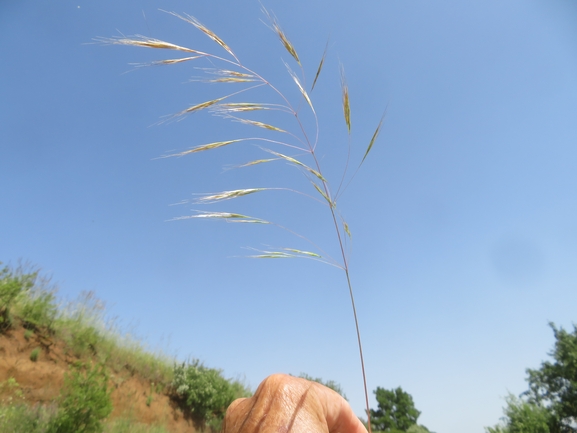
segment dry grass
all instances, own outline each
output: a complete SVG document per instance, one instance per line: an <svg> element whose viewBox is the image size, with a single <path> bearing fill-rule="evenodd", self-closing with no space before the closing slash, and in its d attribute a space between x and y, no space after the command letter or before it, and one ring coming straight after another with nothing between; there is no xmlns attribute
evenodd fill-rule
<svg viewBox="0 0 577 433"><path fill-rule="evenodd" d="M365 151L358 157L359 163L351 177L348 173L351 152L350 139L352 131L350 94L343 66L340 70L343 115L349 143L347 163L335 193L331 193L330 182L324 175L316 150L318 142L319 130L317 114L312 100L304 85L306 75L296 49L282 29L274 15L263 9L272 29L285 49L296 63L299 73L294 72L290 65L285 63L290 78L296 86L302 98L294 101L281 92L268 80L242 63L226 42L191 15L170 14L192 25L212 40L226 52L221 55L208 53L162 41L141 36L102 40L107 43L158 49L176 50L196 54L191 57L153 62L154 65L164 65L208 59L212 66L220 64L224 67L198 68L208 77L195 81L240 86L239 90L189 107L177 113L174 117L179 117L206 109L214 115L255 127L255 130L265 130L283 135L284 141L270 139L267 135L241 138L204 144L162 157L183 156L224 147L234 143L259 141L266 143L260 150L276 157L257 159L234 167L239 168L283 161L300 168L300 174L307 178L313 188L311 194L287 188L253 188L237 189L205 195L195 202L202 204L207 204L239 198L258 192L274 189L282 189L295 192L317 200L327 207L330 224L334 229L340 252L340 260L321 256L319 252L288 248L261 252L250 257L261 258L305 258L322 261L340 268L345 274L354 316L362 367L367 411L369 408L362 347L349 269L346 238L351 238L351 230L337 206L337 201L369 154L377 139L383 123L381 119ZM233 212L196 211L193 215L182 216L174 219L209 219L249 223L272 224L262 219ZM280 116L288 116L294 124L294 132L253 118L249 119L242 116L248 112L257 115L260 111L277 111ZM271 92L272 103L250 102L238 98L263 85ZM314 128L307 128L303 122L300 108L302 100L306 102L314 119ZM328 41L312 81L311 92L315 88L322 72L328 50ZM280 147L289 151L278 152ZM309 241L315 248L316 243Z"/></svg>

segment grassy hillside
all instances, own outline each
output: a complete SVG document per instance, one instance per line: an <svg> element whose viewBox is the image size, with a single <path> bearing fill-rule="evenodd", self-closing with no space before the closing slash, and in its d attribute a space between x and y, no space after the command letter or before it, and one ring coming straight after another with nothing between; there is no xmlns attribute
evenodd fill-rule
<svg viewBox="0 0 577 433"><path fill-rule="evenodd" d="M11 268L0 264L0 432L45 432L50 433L95 432L171 432L218 431L226 407L237 397L250 395L250 390L240 382L224 378L220 370L209 368L194 360L180 364L161 352L152 353L140 342L121 333L114 324L105 321L103 304L91 293L84 293L78 302L63 304L56 298L56 287L31 267Z"/></svg>

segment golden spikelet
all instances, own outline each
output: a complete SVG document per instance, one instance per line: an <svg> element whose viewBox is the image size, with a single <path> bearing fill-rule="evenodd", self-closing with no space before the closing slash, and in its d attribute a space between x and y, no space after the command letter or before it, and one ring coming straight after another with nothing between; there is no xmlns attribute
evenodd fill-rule
<svg viewBox="0 0 577 433"><path fill-rule="evenodd" d="M286 133L286 131L272 125L257 121L246 119L237 118L238 121L245 124L256 126L261 128L279 132Z"/></svg>
<svg viewBox="0 0 577 433"><path fill-rule="evenodd" d="M248 189L245 189L226 191L221 192L216 194L208 195L201 197L197 199L197 203L211 203L240 197L262 191L267 190L267 188L252 188Z"/></svg>
<svg viewBox="0 0 577 433"><path fill-rule="evenodd" d="M173 12L163 11L165 12L187 22L191 24L204 33L223 48L230 54L238 61L238 59L228 45L219 37L213 32L205 26L198 20L194 17L188 14L182 15L177 14Z"/></svg>
<svg viewBox="0 0 577 433"><path fill-rule="evenodd" d="M181 116L185 114L187 114L204 109L216 104L226 98L227 97L223 97L204 102L190 107L176 114L175 117Z"/></svg>
<svg viewBox="0 0 577 433"><path fill-rule="evenodd" d="M217 219L221 219L226 220L231 222L250 223L266 224L270 224L269 222L264 220L240 214L235 213L221 212L200 212L194 215L176 217L170 221L196 218Z"/></svg>
<svg viewBox="0 0 577 433"><path fill-rule="evenodd" d="M275 16L270 14L263 6L263 11L268 18L271 23L273 29L279 38L284 47L300 66L302 66L298 55L294 47L286 35L281 28Z"/></svg>
<svg viewBox="0 0 577 433"><path fill-rule="evenodd" d="M266 151L275 155L291 163L299 166L302 167L314 175L320 180L326 183L326 179L317 171L298 160L289 156L273 151L269 149L265 149Z"/></svg>
<svg viewBox="0 0 577 433"><path fill-rule="evenodd" d="M133 38L100 38L95 40L108 44L136 46L150 48L175 50L194 53L205 55L206 53L184 47L167 42L152 38L147 38L143 36L137 35Z"/></svg>
<svg viewBox="0 0 577 433"><path fill-rule="evenodd" d="M175 157L179 157L194 153L215 149L221 147L237 142L242 141L242 139L235 139L237 140L220 141L198 146L185 151L179 153L166 155L162 156L162 158Z"/></svg>

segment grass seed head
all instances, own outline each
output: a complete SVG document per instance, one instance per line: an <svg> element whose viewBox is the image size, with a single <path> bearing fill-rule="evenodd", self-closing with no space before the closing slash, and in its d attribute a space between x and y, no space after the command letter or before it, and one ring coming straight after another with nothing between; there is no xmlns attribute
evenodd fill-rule
<svg viewBox="0 0 577 433"><path fill-rule="evenodd" d="M190 154L214 149L225 146L237 142L242 141L240 138L235 140L221 141L198 146L182 152L173 154L165 155L161 157L163 158L174 157L178 157Z"/></svg>
<svg viewBox="0 0 577 433"><path fill-rule="evenodd" d="M350 103L349 96L349 91L348 86L344 72L344 69L341 65L341 79L342 99L343 109L345 121L347 126L348 132L350 135L351 129Z"/></svg>
<svg viewBox="0 0 577 433"><path fill-rule="evenodd" d="M244 189L228 191L224 191L220 193L204 196L197 199L197 203L212 203L216 202L240 197L262 191L267 190L267 188L253 188L249 189Z"/></svg>
<svg viewBox="0 0 577 433"><path fill-rule="evenodd" d="M175 50L194 53L205 55L205 53L163 41L157 39L144 37L144 36L137 35L133 38L104 38L96 39L100 42L115 45L124 45L135 46L158 49L164 49Z"/></svg>
<svg viewBox="0 0 577 433"><path fill-rule="evenodd" d="M188 14L180 15L173 12L164 11L174 16L191 24L204 33L223 48L230 54L238 61L238 59L231 49L223 40L194 17Z"/></svg>
<svg viewBox="0 0 577 433"><path fill-rule="evenodd" d="M311 92L313 91L319 77L324 64L328 49L328 40L327 43L318 67L311 88Z"/></svg>

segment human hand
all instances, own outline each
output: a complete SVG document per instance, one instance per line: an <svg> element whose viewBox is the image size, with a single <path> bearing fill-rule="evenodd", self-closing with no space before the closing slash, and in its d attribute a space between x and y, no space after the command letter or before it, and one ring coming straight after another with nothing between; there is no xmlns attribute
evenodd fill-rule
<svg viewBox="0 0 577 433"><path fill-rule="evenodd" d="M355 415L346 400L336 392L318 383L282 374L275 374L268 377L261 383L252 397L237 399L228 407L223 425L223 433L367 433L365 427Z"/></svg>

